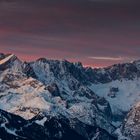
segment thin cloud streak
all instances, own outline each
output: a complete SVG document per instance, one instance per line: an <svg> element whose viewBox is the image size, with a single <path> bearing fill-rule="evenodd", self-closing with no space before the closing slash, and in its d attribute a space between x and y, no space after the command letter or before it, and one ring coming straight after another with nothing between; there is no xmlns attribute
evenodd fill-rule
<svg viewBox="0 0 140 140"><path fill-rule="evenodd" d="M90 59L101 60L106 60L115 61L119 61L130 60L130 58L124 57L89 57ZM131 57L131 59L132 59L132 58Z"/></svg>

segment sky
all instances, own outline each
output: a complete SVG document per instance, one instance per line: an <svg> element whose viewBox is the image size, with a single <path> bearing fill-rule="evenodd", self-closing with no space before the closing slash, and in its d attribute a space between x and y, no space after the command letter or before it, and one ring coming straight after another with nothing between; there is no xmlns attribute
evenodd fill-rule
<svg viewBox="0 0 140 140"><path fill-rule="evenodd" d="M37 59L41 57L45 57L49 59L66 59L73 62L77 61L81 61L85 66L100 67L111 65L115 63L119 63L132 61L140 58L140 1L139 0L0 0L0 52L7 53L14 53L20 58L25 61L31 61Z"/></svg>

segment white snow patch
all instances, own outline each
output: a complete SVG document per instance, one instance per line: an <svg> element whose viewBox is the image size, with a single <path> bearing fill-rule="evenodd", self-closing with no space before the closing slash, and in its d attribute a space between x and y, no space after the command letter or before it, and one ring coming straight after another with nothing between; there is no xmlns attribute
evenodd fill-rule
<svg viewBox="0 0 140 140"><path fill-rule="evenodd" d="M93 140L97 140L97 139L100 134L99 130L92 139Z"/></svg>
<svg viewBox="0 0 140 140"><path fill-rule="evenodd" d="M6 121L5 122L1 124L1 128L2 127L10 134L15 135L13 136L18 136L15 132L16 130L15 129L11 130L6 127L6 124L8 124L8 120L5 118Z"/></svg>
<svg viewBox="0 0 140 140"><path fill-rule="evenodd" d="M130 110L134 104L138 102L140 99L140 79L135 79L133 80L128 80L118 81L118 80L110 82L111 83L101 84L94 84L89 88L92 90L98 95L101 97L105 97L109 102L111 106L112 111L115 115L116 114L123 112L126 112ZM115 93L115 97L111 98L109 95L110 91L111 90L109 89L113 87L118 88L119 90L119 91Z"/></svg>
<svg viewBox="0 0 140 140"><path fill-rule="evenodd" d="M43 126L44 126L44 125L47 120L47 118L45 117L41 120L36 120L35 122L40 125Z"/></svg>

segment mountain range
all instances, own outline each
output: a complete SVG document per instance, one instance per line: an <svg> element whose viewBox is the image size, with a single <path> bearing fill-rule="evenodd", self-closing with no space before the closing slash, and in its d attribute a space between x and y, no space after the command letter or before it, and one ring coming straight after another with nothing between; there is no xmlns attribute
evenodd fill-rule
<svg viewBox="0 0 140 140"><path fill-rule="evenodd" d="M134 61L129 63L119 64L103 68L97 68L83 67L82 63L78 62L76 63L72 63L66 60L50 60L46 58L41 58L32 62L23 62L18 57L13 54L5 54L1 53L0 56L0 139L5 140L25 140L72 140L70 139L79 140L140 140L140 131L139 133L140 124L140 61Z"/></svg>

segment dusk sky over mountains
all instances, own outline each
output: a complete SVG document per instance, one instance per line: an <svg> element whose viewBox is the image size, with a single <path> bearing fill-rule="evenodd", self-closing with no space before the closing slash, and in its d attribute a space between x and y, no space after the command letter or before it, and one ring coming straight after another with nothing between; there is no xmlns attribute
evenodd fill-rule
<svg viewBox="0 0 140 140"><path fill-rule="evenodd" d="M140 1L136 0L10 0L0 0L0 51L6 53L13 53L20 57L21 59L29 61L41 57L46 57L50 59L66 59L70 61L81 61L84 65L97 66L107 66L115 63L131 61L131 60L140 59Z"/></svg>

